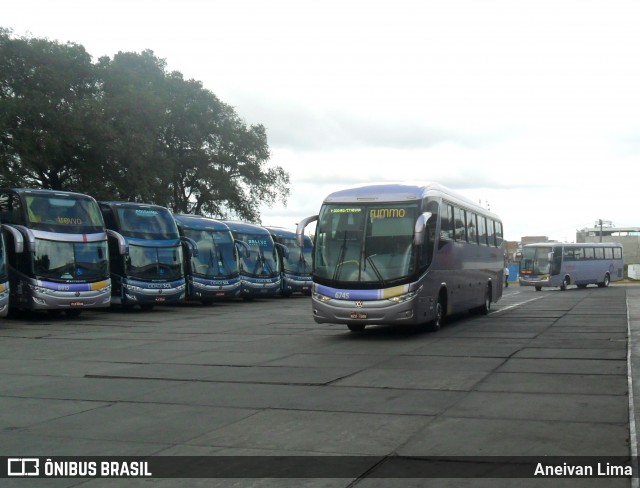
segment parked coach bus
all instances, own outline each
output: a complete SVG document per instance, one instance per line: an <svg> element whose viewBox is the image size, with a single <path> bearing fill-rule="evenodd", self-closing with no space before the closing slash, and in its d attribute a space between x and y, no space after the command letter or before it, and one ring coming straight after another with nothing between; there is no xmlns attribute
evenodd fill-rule
<svg viewBox="0 0 640 488"><path fill-rule="evenodd" d="M438 329L447 315L474 309L488 313L490 306L502 296L504 267L503 236L502 224L498 216L441 185L430 183L423 186L388 184L353 188L330 194L323 202L318 216L312 216L300 222L297 229L298 239L302 238L305 226L317 220L314 244L312 309L315 322L345 324L353 331L360 331L370 324L430 324L433 329Z"/></svg>
<svg viewBox="0 0 640 488"><path fill-rule="evenodd" d="M623 279L623 249L621 244L615 243L574 243L567 244L552 242L525 245L523 248L519 280L520 286L534 286L538 292L544 287L558 287L562 290L566 290L569 285L575 285L579 288L584 288L590 284L595 284L600 287L608 287L610 282Z"/></svg>
<svg viewBox="0 0 640 488"><path fill-rule="evenodd" d="M196 215L180 214L173 214L182 238L191 239L197 248L197 253L191 252L189 246L185 251L185 270L187 278L187 298L209 304L215 299L236 297L240 295L241 284L240 280L238 255L233 236L227 225L220 221Z"/></svg>
<svg viewBox="0 0 640 488"><path fill-rule="evenodd" d="M1 231L0 233L0 317L4 317L8 314L9 304L9 284L8 271L6 261L5 239Z"/></svg>
<svg viewBox="0 0 640 488"><path fill-rule="evenodd" d="M109 241L109 253L111 265L112 289L112 303L127 306L139 305L142 309L149 310L156 305L182 301L185 297L185 280L181 240L175 221L167 208L149 204L125 202L100 202L100 207L106 224Z"/></svg>
<svg viewBox="0 0 640 488"><path fill-rule="evenodd" d="M237 246L240 258L241 296L247 300L257 296L262 297L276 296L280 293L281 283L280 270L276 250L276 246L269 231L258 225L234 221L225 221L233 235Z"/></svg>
<svg viewBox="0 0 640 488"><path fill-rule="evenodd" d="M313 244L309 236L304 236L303 245L299 246L297 242L295 231L285 229L277 227L265 227L271 234L276 244L280 244L277 248L282 281L281 286L281 294L284 296L289 296L294 293L301 293L305 295L311 295L312 279L311 273Z"/></svg>
<svg viewBox="0 0 640 488"><path fill-rule="evenodd" d="M6 243L6 251L10 285L10 307L19 310L49 310L52 314L63 310L69 315L79 315L82 309L109 306L111 287L105 226L96 201L88 195L50 190L20 189L1 189L0 194L0 218Z"/></svg>

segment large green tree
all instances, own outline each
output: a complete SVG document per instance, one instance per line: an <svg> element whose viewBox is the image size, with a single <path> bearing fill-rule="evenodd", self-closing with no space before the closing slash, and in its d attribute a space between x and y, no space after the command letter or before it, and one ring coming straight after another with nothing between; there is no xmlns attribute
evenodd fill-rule
<svg viewBox="0 0 640 488"><path fill-rule="evenodd" d="M165 62L148 50L141 53L118 53L113 58L103 57L94 64L83 47L72 43L62 44L43 39L13 38L8 30L0 30L0 184L82 191L98 198L151 202L171 207L174 211L224 217L234 216L245 220L259 222L259 206L287 200L289 176L281 167L269 165L270 154L264 126L246 124L230 106L222 102L198 81L185 79L180 72L167 72Z"/></svg>
<svg viewBox="0 0 640 488"><path fill-rule="evenodd" d="M12 38L8 30L0 30L0 182L5 185L26 186L67 190L75 189L82 185L95 157L91 139L91 130L95 127L96 115L99 111L99 101L97 97L97 82L90 56L83 47L72 43L61 44L41 39Z"/></svg>

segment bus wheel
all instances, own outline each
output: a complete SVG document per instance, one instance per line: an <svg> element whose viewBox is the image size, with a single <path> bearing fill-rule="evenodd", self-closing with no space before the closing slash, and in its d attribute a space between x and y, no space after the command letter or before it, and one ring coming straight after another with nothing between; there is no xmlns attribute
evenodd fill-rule
<svg viewBox="0 0 640 488"><path fill-rule="evenodd" d="M540 291L542 290L542 286L536 285L535 286L535 290L539 292Z"/></svg>
<svg viewBox="0 0 640 488"><path fill-rule="evenodd" d="M605 288L609 286L610 282L610 277L608 273L606 274L605 274L603 282L599 283L598 282L598 287Z"/></svg>
<svg viewBox="0 0 640 488"><path fill-rule="evenodd" d="M570 279L567 277L565 277L562 282L560 286L560 288L562 291L566 291L567 288L570 283Z"/></svg>
<svg viewBox="0 0 640 488"><path fill-rule="evenodd" d="M443 324L444 318L444 306L443 301L441 297L439 297L437 302L435 306L435 315L433 320L430 325L430 330L435 331L439 330Z"/></svg>
<svg viewBox="0 0 640 488"><path fill-rule="evenodd" d="M479 310L482 315L487 315L489 312L491 308L492 295L491 290L491 286L489 283L485 290L484 302L482 306L481 306Z"/></svg>
<svg viewBox="0 0 640 488"><path fill-rule="evenodd" d="M364 330L365 329L365 325L363 324L348 324L348 327L350 331L355 332L360 332Z"/></svg>

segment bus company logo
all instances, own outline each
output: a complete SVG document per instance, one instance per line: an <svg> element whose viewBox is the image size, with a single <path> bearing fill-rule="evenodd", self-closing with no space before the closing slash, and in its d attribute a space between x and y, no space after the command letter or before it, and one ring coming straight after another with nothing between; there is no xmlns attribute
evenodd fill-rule
<svg viewBox="0 0 640 488"><path fill-rule="evenodd" d="M167 283L152 283L148 285L148 288L155 289L166 289L171 288L171 284Z"/></svg>
<svg viewBox="0 0 640 488"><path fill-rule="evenodd" d="M39 467L39 458L8 458L7 463L7 476L12 477L39 476L40 472Z"/></svg>
<svg viewBox="0 0 640 488"><path fill-rule="evenodd" d="M363 302L362 300L358 300L356 301L355 302L355 307L358 308L363 308Z"/></svg>
<svg viewBox="0 0 640 488"><path fill-rule="evenodd" d="M406 214L406 210L402 208L381 208L377 209L370 209L370 217L373 219L396 218L404 218Z"/></svg>

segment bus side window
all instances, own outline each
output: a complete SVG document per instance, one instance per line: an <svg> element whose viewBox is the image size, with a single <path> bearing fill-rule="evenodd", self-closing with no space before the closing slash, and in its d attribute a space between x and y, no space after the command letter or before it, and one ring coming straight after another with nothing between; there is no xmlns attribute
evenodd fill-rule
<svg viewBox="0 0 640 488"><path fill-rule="evenodd" d="M562 264L562 260L563 256L561 247L553 247L553 260L550 272L551 275L556 275L560 274Z"/></svg>
<svg viewBox="0 0 640 488"><path fill-rule="evenodd" d="M496 220L495 224L496 246L499 247L502 245L503 241L503 236L502 223L497 221Z"/></svg>
<svg viewBox="0 0 640 488"><path fill-rule="evenodd" d="M594 258L594 248L584 248L584 259L593 260ZM595 258L598 259L602 259L602 249L600 248L595 250Z"/></svg>
<svg viewBox="0 0 640 488"><path fill-rule="evenodd" d="M613 258L613 248L605 248L604 251L604 258L608 260L612 260Z"/></svg>
<svg viewBox="0 0 640 488"><path fill-rule="evenodd" d="M452 226L451 224L453 213L453 206L445 204L442 209L441 216L441 225L440 229L441 235L445 237L445 239L449 240L453 240Z"/></svg>
<svg viewBox="0 0 640 488"><path fill-rule="evenodd" d="M468 242L476 244L478 243L477 228L476 220L477 218L476 214L471 212L467 212L467 230Z"/></svg>
<svg viewBox="0 0 640 488"><path fill-rule="evenodd" d="M490 219L489 218L487 222L488 224L488 244L495 247L496 246L495 235L494 225L494 221Z"/></svg>
<svg viewBox="0 0 640 488"><path fill-rule="evenodd" d="M455 225L454 229L455 234L454 236L456 241L466 241L466 228L464 210L463 210L455 206L454 211L454 219Z"/></svg>
<svg viewBox="0 0 640 488"><path fill-rule="evenodd" d="M613 249L614 253L614 259L622 259L623 255L622 248L617 247Z"/></svg>
<svg viewBox="0 0 640 488"><path fill-rule="evenodd" d="M478 216L478 235L479 243L486 246L487 244L487 229L486 218L483 216Z"/></svg>
<svg viewBox="0 0 640 488"><path fill-rule="evenodd" d="M605 255L605 252L603 248L595 248L595 259L601 260L604 259ZM590 250L593 251L593 248L589 249L585 249L585 256L586 254L587 256L586 251Z"/></svg>

